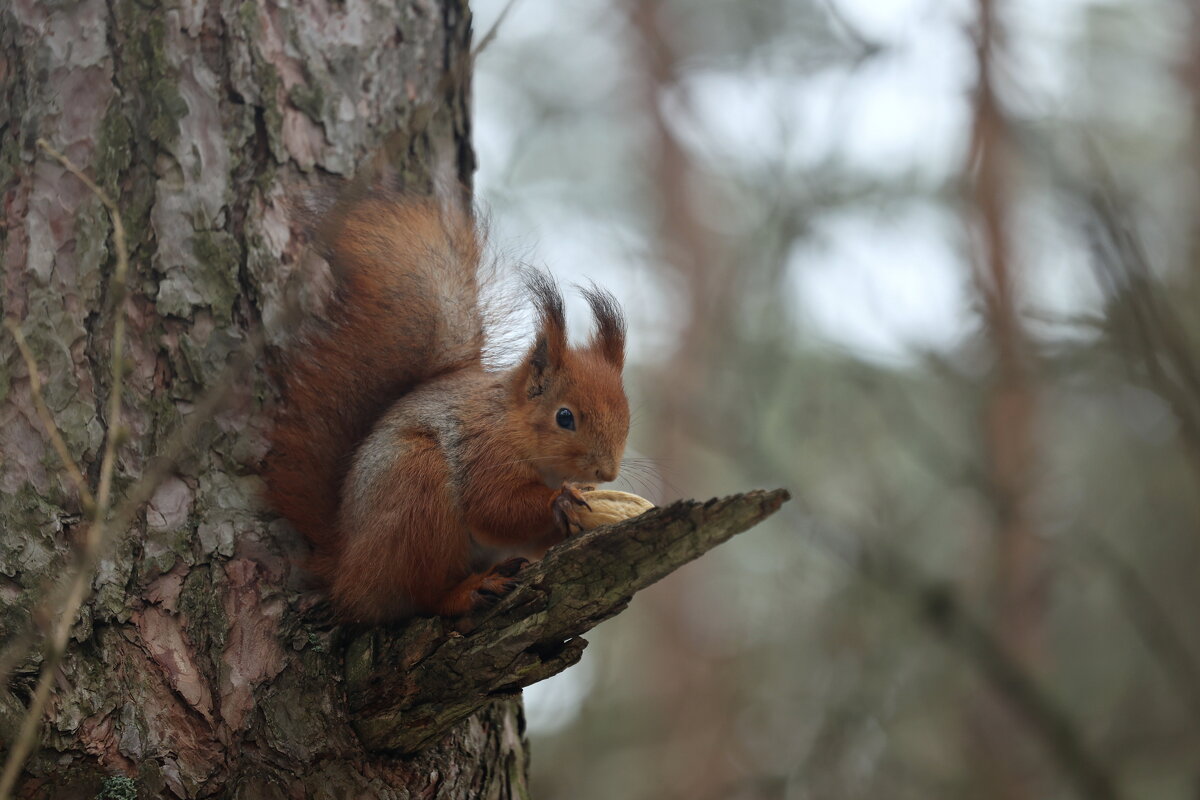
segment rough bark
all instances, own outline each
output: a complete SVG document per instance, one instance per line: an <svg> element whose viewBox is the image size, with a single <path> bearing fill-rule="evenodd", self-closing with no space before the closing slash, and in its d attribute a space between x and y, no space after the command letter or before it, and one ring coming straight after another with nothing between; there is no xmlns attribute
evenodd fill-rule
<svg viewBox="0 0 1200 800"><path fill-rule="evenodd" d="M77 179L34 147L41 136L94 176L124 210L131 254L128 361L123 413L130 434L117 462L117 494L134 482L252 331L278 341L286 287L303 251L284 207L287 198L332 176L347 176L383 150L409 186L427 186L435 175L468 184L473 169L467 112L469 15L464 2L250 2L195 0L164 4L95 0L61 4L21 0L0 5L0 184L3 195L3 315L18 319L40 363L49 406L74 456L94 480L106 431L107 357L114 312L107 301L113 262L111 225L102 206ZM138 522L102 563L62 664L41 742L17 794L30 797L94 797L104 776L130 775L141 796L509 796L523 793L525 760L519 699L501 698L417 757L403 761L371 754L357 741L346 715L335 632L314 627L302 613L296 536L260 508L257 470L271 391L262 358L241 382L238 402L206 425L182 467L158 487ZM81 531L81 507L34 413L26 371L9 336L1 336L0 358L0 642L12 644L67 559ZM0 739L9 741L41 662L34 647L0 695Z"/></svg>
<svg viewBox="0 0 1200 800"><path fill-rule="evenodd" d="M167 4L90 0L67 4L17 0L0 5L0 246L3 316L17 319L40 364L47 404L86 477L95 481L107 430L113 238L106 210L73 175L34 147L41 137L85 169L122 208L131 256L123 417L129 433L116 461L117 499L147 471L169 434L194 415L201 397L251 335L281 340L285 302L304 247L286 212L290 196L382 162L417 190L446 182L469 186L473 164L467 107L470 18L464 0L277 2L273 0L182 0ZM260 355L252 373L239 379L235 403L202 424L192 448L101 562L62 663L41 735L16 796L33 798L94 798L107 777L128 776L141 797L524 797L527 756L518 688L572 662L584 644L577 634L620 609L635 588L772 509L780 494L666 510L623 532L581 537L529 572L530 581L465 636L436 621L419 621L400 631L349 631L326 623L296 564L304 549L294 532L262 508L258 475L273 392ZM0 336L0 661L22 651L0 693L0 742L12 742L41 664L36 638L48 589L70 561L86 515L35 414L28 373L10 337ZM514 655L509 665L469 660L484 644ZM394 732L396 717L422 719L420 742ZM460 657L457 675L448 673L446 656ZM33 630L33 648L18 647Z"/></svg>

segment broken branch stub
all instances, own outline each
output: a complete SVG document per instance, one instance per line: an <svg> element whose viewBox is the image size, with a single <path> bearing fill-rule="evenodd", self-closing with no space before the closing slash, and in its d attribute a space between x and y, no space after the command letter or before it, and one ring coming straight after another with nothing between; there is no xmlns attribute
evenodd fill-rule
<svg viewBox="0 0 1200 800"><path fill-rule="evenodd" d="M624 609L632 595L775 512L790 497L785 489L769 491L759 490L706 502L680 501L618 524L585 532L552 549L541 562L524 568L519 586L492 608L465 619L420 618L397 628L377 628L354 637L346 652L347 699L353 724L367 749L413 753L434 742L449 728L498 695L510 693L562 671L578 661L587 642L580 635Z"/></svg>

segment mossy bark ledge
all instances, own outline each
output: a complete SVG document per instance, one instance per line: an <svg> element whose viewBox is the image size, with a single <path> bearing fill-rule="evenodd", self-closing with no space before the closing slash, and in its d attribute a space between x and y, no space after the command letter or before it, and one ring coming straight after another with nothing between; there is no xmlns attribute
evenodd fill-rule
<svg viewBox="0 0 1200 800"><path fill-rule="evenodd" d="M349 717L367 750L412 753L439 739L448 728L489 702L559 672L578 662L587 643L580 635L623 610L633 594L774 513L789 496L785 490L759 491L704 502L680 501L625 522L583 533L552 549L542 561L524 568L520 585L492 609L466 620L418 619L400 628L378 628L358 634L349 644L346 656L346 680Z"/></svg>

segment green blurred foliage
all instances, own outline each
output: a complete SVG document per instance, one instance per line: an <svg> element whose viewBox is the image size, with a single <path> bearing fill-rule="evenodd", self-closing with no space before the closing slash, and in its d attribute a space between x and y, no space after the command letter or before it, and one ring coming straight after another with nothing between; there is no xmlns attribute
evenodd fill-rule
<svg viewBox="0 0 1200 800"><path fill-rule="evenodd" d="M598 630L581 666L528 693L536 796L547 798L1071 797L1067 769L955 644L941 640L920 615L920 597L866 579L854 565L858 553L888 553L954 595L985 627L995 621L996 537L1006 511L992 487L985 413L997 390L994 354L973 276L980 257L971 198L969 140L975 82L973 3L667 0L658 10L676 68L653 96L693 165L686 198L721 252L709 267L735 275L722 328L706 335L699 390L679 399L669 376L689 332L689 279L669 267L661 236L664 188L656 183L646 84L629 2L518 0L477 64L476 94L481 198L496 216L497 239L569 277L589 276L613 288L632 313L633 450L655 474L627 474L625 487L660 501L783 485L796 497L777 518L673 576ZM1200 320L1198 300L1200 25L1189 3L1073 0L1067 4L1001 3L995 83L1011 134L1009 231L1036 411L1031 521L1041 549L1033 565L1047 598L1036 620L1039 657L1023 666L1125 797L1188 798L1200 791L1200 580L1200 425ZM478 3L478 27L487 29L503 3Z"/></svg>

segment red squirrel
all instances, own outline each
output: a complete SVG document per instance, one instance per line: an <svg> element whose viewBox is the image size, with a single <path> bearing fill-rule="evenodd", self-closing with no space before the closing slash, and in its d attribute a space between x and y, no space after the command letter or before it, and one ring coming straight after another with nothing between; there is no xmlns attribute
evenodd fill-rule
<svg viewBox="0 0 1200 800"><path fill-rule="evenodd" d="M480 299L482 242L474 221L465 214L446 212L435 202L383 191L344 201L318 221L314 240L333 272L334 292L316 328L282 356L281 398L264 475L269 503L308 539L314 550L309 567L328 588L336 611L348 621L378 622L422 614L457 616L491 604L512 588L525 555L539 554L569 533L584 485L616 479L629 427L628 402L621 382L626 329L621 309L611 294L595 287L582 290L596 320L595 332L585 346L568 346L563 299L555 283L540 272L529 272L524 283L538 319L533 343L513 368L497 372L484 367L485 309Z"/></svg>

